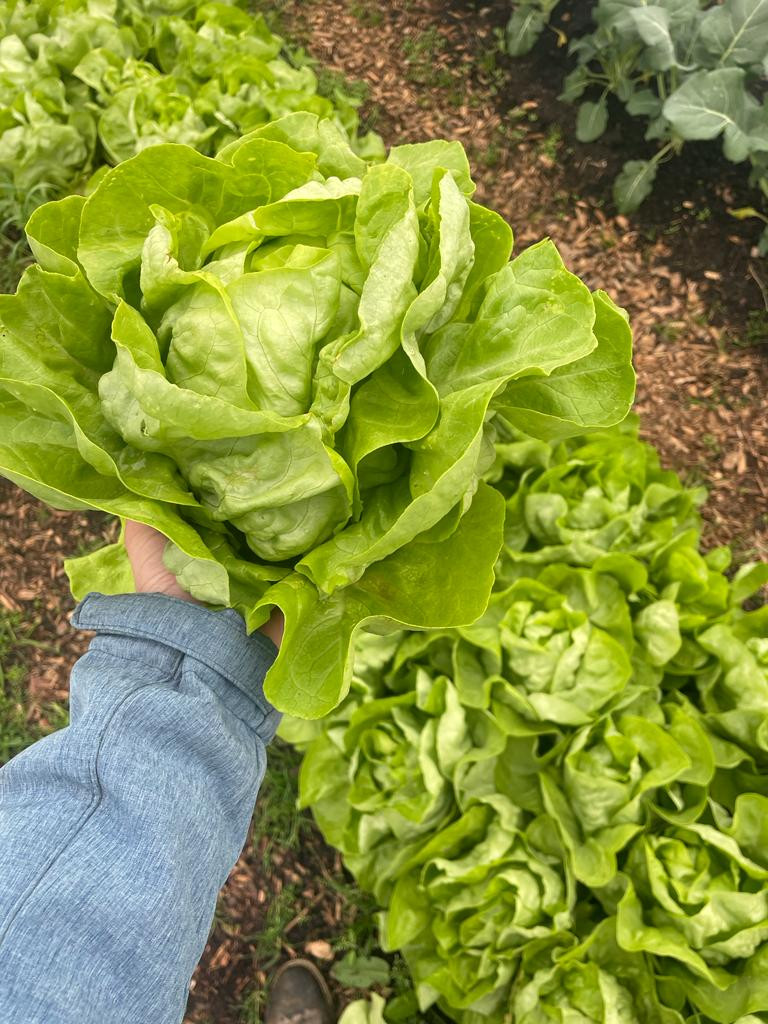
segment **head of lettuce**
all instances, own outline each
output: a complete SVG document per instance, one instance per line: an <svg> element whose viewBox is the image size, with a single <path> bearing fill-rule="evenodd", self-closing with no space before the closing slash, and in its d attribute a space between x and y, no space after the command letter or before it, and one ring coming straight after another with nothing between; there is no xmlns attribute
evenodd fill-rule
<svg viewBox="0 0 768 1024"><path fill-rule="evenodd" d="M318 718L336 705L348 687L352 638L359 628L450 626L474 621L486 607L502 537L504 499L480 479L493 457L494 424L499 417L547 439L622 420L632 399L631 338L625 314L566 270L553 244L544 240L510 262L512 231L498 215L471 201L473 186L461 145L439 141L393 148L384 163L366 164L331 122L298 112L243 137L212 160L181 144L152 147L103 175L90 197L73 196L39 208L26 229L38 264L27 270L15 295L0 297L0 473L59 508L94 508L153 525L170 539L165 559L191 594L214 607L235 607L253 630L279 605L287 619L284 643L267 680L267 695L281 710ZM68 564L74 593L133 589L123 547L120 543Z"/></svg>

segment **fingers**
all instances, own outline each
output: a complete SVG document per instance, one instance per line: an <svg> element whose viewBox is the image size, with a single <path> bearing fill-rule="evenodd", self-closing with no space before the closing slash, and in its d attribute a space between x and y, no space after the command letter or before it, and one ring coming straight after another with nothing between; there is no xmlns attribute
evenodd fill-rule
<svg viewBox="0 0 768 1024"><path fill-rule="evenodd" d="M173 573L165 566L163 555L168 539L160 532L148 525L128 520L126 522L124 539L133 574L137 592L160 593L190 601L195 601L188 592L183 589Z"/></svg>
<svg viewBox="0 0 768 1024"><path fill-rule="evenodd" d="M145 524L127 520L125 524L124 542L132 568L137 593L161 593L196 603L200 603L182 588L174 574L166 567L163 558L167 538L157 530ZM274 608L269 620L259 628L279 649L284 633L284 616L279 608Z"/></svg>

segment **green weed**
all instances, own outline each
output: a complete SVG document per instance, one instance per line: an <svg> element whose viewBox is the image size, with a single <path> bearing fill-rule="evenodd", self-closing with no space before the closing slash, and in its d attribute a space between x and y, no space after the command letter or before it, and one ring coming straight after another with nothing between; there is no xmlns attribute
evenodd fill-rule
<svg viewBox="0 0 768 1024"><path fill-rule="evenodd" d="M346 100L351 100L361 104L369 98L370 90L368 84L363 81L347 79L344 75L331 69L318 67L316 71L318 83L318 93L322 96L334 99L338 93L342 94Z"/></svg>
<svg viewBox="0 0 768 1024"><path fill-rule="evenodd" d="M403 42L403 51L408 61L421 61L433 59L446 48L447 42L445 38L434 25L415 36L408 36Z"/></svg>
<svg viewBox="0 0 768 1024"><path fill-rule="evenodd" d="M436 26L432 26L418 35L406 37L403 44L403 52L408 66L407 77L413 82L431 87L450 88L455 80L448 69L435 67L436 58L447 48L447 40L438 30Z"/></svg>
<svg viewBox="0 0 768 1024"><path fill-rule="evenodd" d="M487 47L478 59L477 64L486 91L493 95L498 94L502 89L506 81L506 73L503 67L499 66L499 57L504 53L504 34L502 30L496 29L494 33L495 39L495 47Z"/></svg>
<svg viewBox="0 0 768 1024"><path fill-rule="evenodd" d="M378 27L384 23L384 14L379 8L369 3L357 1L350 5L350 13L363 25L369 27Z"/></svg>
<svg viewBox="0 0 768 1024"><path fill-rule="evenodd" d="M671 220L668 226L661 231L664 236L671 237L680 233L684 223L683 218L679 217Z"/></svg>
<svg viewBox="0 0 768 1024"><path fill-rule="evenodd" d="M253 844L258 849L260 840L264 839L263 863L265 870L269 867L272 851L276 846L296 851L300 848L303 831L312 827L310 819L297 808L298 790L298 770L301 760L300 754L292 747L276 739L269 748L267 769L260 793L254 821Z"/></svg>
<svg viewBox="0 0 768 1024"><path fill-rule="evenodd" d="M36 740L40 734L28 721L24 693L24 673L22 668L18 665L5 669L0 668L2 683L0 690L0 764L4 764Z"/></svg>
<svg viewBox="0 0 768 1024"><path fill-rule="evenodd" d="M16 238L0 229L0 293L13 293L25 269L32 261L32 255L25 238Z"/></svg>
<svg viewBox="0 0 768 1024"><path fill-rule="evenodd" d="M538 152L553 162L557 160L562 141L562 131L558 125L552 125L545 136L538 145Z"/></svg>
<svg viewBox="0 0 768 1024"><path fill-rule="evenodd" d="M485 149L478 152L478 162L483 166L490 169L498 165L502 156L502 149L497 143L491 142Z"/></svg>
<svg viewBox="0 0 768 1024"><path fill-rule="evenodd" d="M240 1016L241 1024L261 1024L263 1017L263 1013L267 992L258 985L248 992L240 1006Z"/></svg>
<svg viewBox="0 0 768 1024"><path fill-rule="evenodd" d="M330 878L325 880L329 888L340 896L344 906L344 917L343 928L330 941L337 954L352 951L362 956L368 956L378 949L378 932L376 922L376 915L379 908L377 903L371 895L360 890L354 882L346 878Z"/></svg>
<svg viewBox="0 0 768 1024"><path fill-rule="evenodd" d="M509 144L516 145L525 140L528 135L528 126L537 120L537 116L534 111L525 110L520 107L514 107L509 110L498 129L498 134L506 140Z"/></svg>
<svg viewBox="0 0 768 1024"><path fill-rule="evenodd" d="M242 937L251 943L254 957L260 969L267 971L281 959L283 938L290 923L296 916L300 895L300 888L292 883L282 887L278 893L272 895L268 902L264 923L257 933Z"/></svg>
<svg viewBox="0 0 768 1024"><path fill-rule="evenodd" d="M7 237L10 233L14 237L23 233L24 226L32 214L39 206L60 194L60 188L52 183L43 181L39 182L29 189L21 189L13 181L3 180L0 183L0 234Z"/></svg>
<svg viewBox="0 0 768 1024"><path fill-rule="evenodd" d="M23 655L25 648L46 646L32 639L34 625L22 623L20 615L1 611L0 616L0 765L4 763L48 732L67 725L67 709L54 704L47 704L38 710L43 712L43 718L33 716L33 706L26 691Z"/></svg>
<svg viewBox="0 0 768 1024"><path fill-rule="evenodd" d="M768 310L751 310L748 315L747 322L742 333L738 336L732 338L732 342L736 347L747 348L768 345Z"/></svg>

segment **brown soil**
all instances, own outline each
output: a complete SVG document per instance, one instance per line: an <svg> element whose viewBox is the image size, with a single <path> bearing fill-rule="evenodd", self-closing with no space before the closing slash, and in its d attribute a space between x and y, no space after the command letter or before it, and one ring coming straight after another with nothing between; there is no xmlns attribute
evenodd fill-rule
<svg viewBox="0 0 768 1024"><path fill-rule="evenodd" d="M691 150L684 160L663 167L654 198L631 220L615 215L603 197L621 162L640 153L636 126L620 121L597 147L583 147L573 140L574 111L556 100L564 61L549 32L529 59L504 63L504 74L478 69L509 9L506 0L484 6L430 1L290 0L282 5L284 29L303 35L311 53L323 64L370 85L370 114L388 143L443 137L461 139L471 152L480 200L498 208L516 228L518 250L548 234L555 240L569 266L593 287L602 287L629 310L635 328L638 401L645 435L658 446L666 463L692 480L710 484L707 543L732 542L740 557L768 557L768 429L764 407L768 369L765 345L755 336L752 347L738 347L747 336L749 310L760 309L767 267L750 256L757 230L727 217L726 206L751 203L740 173L718 163L711 150ZM295 913L282 932L282 954L309 953L327 967L327 943L345 933L356 910L339 897L340 865L309 825L304 825L299 856L285 848L264 849L265 840L249 844L224 889L215 926L193 985L186 1024L237 1024L245 1019L238 1008L248 993L262 991L270 963L257 960L255 938L269 925L269 911L285 890L295 893ZM44 723L46 701L66 699L68 671L86 641L71 631L66 618L72 606L61 565L62 556L112 537L115 528L97 514L51 512L10 485L0 481L0 605L19 614L42 646L25 648L34 721Z"/></svg>

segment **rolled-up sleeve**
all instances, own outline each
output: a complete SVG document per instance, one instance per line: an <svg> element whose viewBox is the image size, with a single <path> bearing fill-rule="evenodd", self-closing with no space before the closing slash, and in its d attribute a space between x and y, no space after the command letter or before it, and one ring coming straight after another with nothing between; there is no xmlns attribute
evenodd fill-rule
<svg viewBox="0 0 768 1024"><path fill-rule="evenodd" d="M263 680L277 653L273 643L261 633L247 636L242 618L233 611L217 612L164 595L138 594L113 597L91 594L76 608L73 625L96 633L88 651L76 664L71 675L71 725L35 744L0 769L0 1020L23 1024L175 1024L183 1018L190 976L204 948L219 889L243 847L266 760L265 748L275 733L280 717L263 696Z"/></svg>

